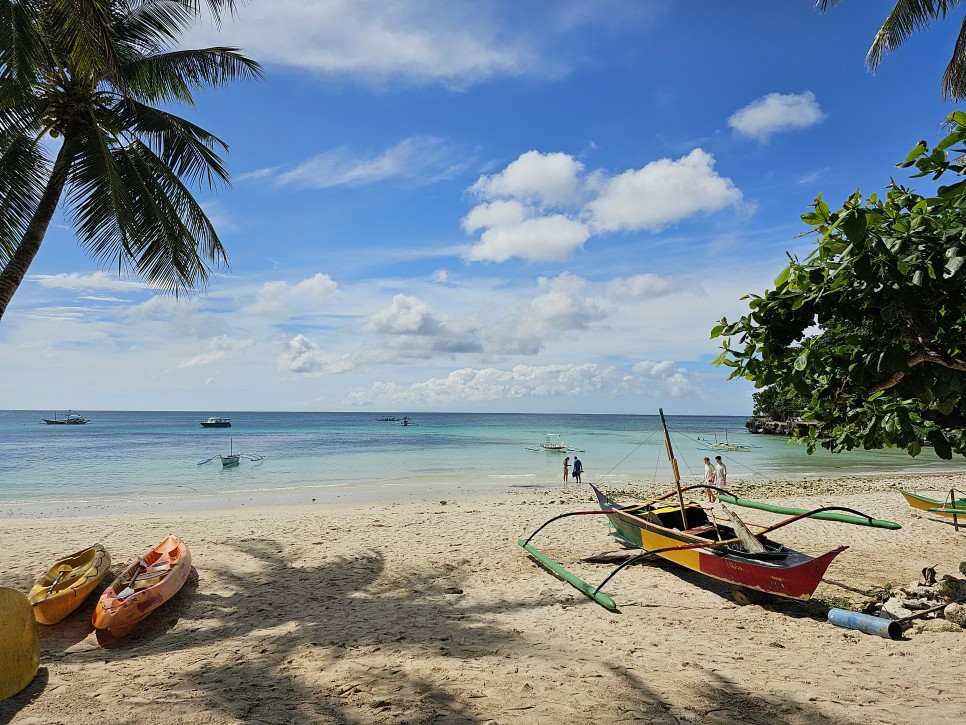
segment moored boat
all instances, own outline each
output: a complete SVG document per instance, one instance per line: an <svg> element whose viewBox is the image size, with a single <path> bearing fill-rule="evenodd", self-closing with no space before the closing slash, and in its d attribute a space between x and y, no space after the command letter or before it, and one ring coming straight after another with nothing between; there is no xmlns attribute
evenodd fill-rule
<svg viewBox="0 0 966 725"><path fill-rule="evenodd" d="M200 422L201 427L208 428L227 428L232 426L231 420L229 418L219 417L209 417L207 420Z"/></svg>
<svg viewBox="0 0 966 725"><path fill-rule="evenodd" d="M620 505L591 483L600 508L596 511L577 511L559 515L544 523L526 539L517 542L539 564L609 610L618 611L614 599L601 590L611 578L628 565L648 557L657 556L736 587L735 593L748 600L746 589L796 600L806 600L811 597L832 560L849 547L842 546L815 557L789 548L767 537L768 533L806 517L881 528L898 529L899 525L893 522L874 519L860 512L835 506L823 507L809 511L768 505L737 498L725 490L704 484L682 488L663 411L659 411L664 434L666 451L674 476L675 488L665 495L634 505ZM605 515L613 528L613 534L623 545L637 550L595 587L570 572L530 543L543 528L560 519L587 515ZM765 509L778 513L792 513L791 517L766 527L756 526L754 532L722 503L726 500L734 505ZM693 489L708 491L710 501L705 504L686 502L683 493ZM718 497L714 510L705 509L712 506L715 493Z"/></svg>
<svg viewBox="0 0 966 725"><path fill-rule="evenodd" d="M64 618L78 607L106 576L111 566L111 559L105 548L101 544L97 543L92 546L64 557L54 562L43 576L36 581L27 596L32 605L35 620L43 624L55 624Z"/></svg>
<svg viewBox="0 0 966 725"><path fill-rule="evenodd" d="M915 509L925 511L948 518L953 518L955 509L957 517L963 515L957 511L961 509L966 509L966 499L957 499L951 502L951 496L947 496L944 500L940 500L927 497L900 489L898 489L909 505Z"/></svg>
<svg viewBox="0 0 966 725"><path fill-rule="evenodd" d="M95 628L108 631L116 637L124 636L151 613L181 590L191 571L191 556L187 545L176 535L170 534L126 568L102 594L95 609L92 619Z"/></svg>

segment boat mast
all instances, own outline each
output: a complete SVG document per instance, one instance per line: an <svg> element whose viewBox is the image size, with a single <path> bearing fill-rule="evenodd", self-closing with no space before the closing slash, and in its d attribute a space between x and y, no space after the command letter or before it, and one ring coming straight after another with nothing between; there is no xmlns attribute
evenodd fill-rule
<svg viewBox="0 0 966 725"><path fill-rule="evenodd" d="M660 407L659 412L664 435L665 445L668 459L671 464L675 482L682 520L683 530L687 530L688 526L679 473L677 462L674 456L671 442L663 411Z"/></svg>

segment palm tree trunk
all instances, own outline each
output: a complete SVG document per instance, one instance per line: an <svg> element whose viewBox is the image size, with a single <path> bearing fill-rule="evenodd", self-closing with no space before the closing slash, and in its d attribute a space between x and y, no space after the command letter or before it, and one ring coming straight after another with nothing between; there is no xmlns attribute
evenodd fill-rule
<svg viewBox="0 0 966 725"><path fill-rule="evenodd" d="M0 274L0 318L1 320L9 303L25 276L31 264L38 253L67 181L70 164L66 150L68 145L65 138L65 143L61 147L50 176L33 217L28 225L23 237L10 259Z"/></svg>

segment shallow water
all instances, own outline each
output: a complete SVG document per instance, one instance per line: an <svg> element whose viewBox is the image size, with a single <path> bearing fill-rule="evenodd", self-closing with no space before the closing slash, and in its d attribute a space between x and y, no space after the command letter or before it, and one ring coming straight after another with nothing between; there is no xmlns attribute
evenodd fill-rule
<svg viewBox="0 0 966 725"><path fill-rule="evenodd" d="M142 506L218 507L246 501L303 502L343 499L394 499L418 490L476 492L525 486L549 487L561 484L563 454L535 450L548 432L559 433L585 465L584 481L612 484L671 481L658 416L479 414L411 414L412 426L376 420L384 416L402 417L403 413L283 413L211 411L232 419L231 429L203 429L200 424L210 413L180 412L81 411L90 422L85 425L45 425L53 411L0 411L0 515L24 515L105 508L132 510ZM807 455L805 449L781 437L753 435L744 430L745 417L668 416L668 423L683 480L699 480L703 456L716 454L700 449L714 440L755 445L749 452L723 453L731 479L755 480L964 471L962 462L942 462L928 450L916 459L896 450ZM243 453L239 467L222 468L218 454Z"/></svg>

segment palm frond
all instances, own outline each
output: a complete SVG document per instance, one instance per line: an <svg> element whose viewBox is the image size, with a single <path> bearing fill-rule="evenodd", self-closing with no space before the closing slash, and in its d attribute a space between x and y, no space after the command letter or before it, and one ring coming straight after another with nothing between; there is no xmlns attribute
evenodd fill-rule
<svg viewBox="0 0 966 725"><path fill-rule="evenodd" d="M45 54L44 45L40 29L35 21L37 11L32 7L37 3L0 0L0 77L12 80L22 84L28 84L33 81L38 67L42 65Z"/></svg>
<svg viewBox="0 0 966 725"><path fill-rule="evenodd" d="M15 131L4 131L0 136L0 268L6 266L12 256L35 212L46 181L50 174L50 163L31 136Z"/></svg>
<svg viewBox="0 0 966 725"><path fill-rule="evenodd" d="M256 62L242 55L237 48L215 47L206 49L173 51L148 56L125 65L125 77L134 97L147 102L159 102L175 100L187 105L194 105L192 91L208 87L217 87L234 80L262 78L261 66Z"/></svg>
<svg viewBox="0 0 966 725"><path fill-rule="evenodd" d="M219 183L230 184L230 177L222 159L215 150L216 146L227 153L228 146L220 139L194 124L171 113L128 99L119 102L113 110L117 127L125 129L125 136L131 134L142 139L168 168L177 175L204 182L211 188Z"/></svg>
<svg viewBox="0 0 966 725"><path fill-rule="evenodd" d="M944 74L942 85L944 98L959 100L966 98L966 19L964 19L957 37L952 57Z"/></svg>
<svg viewBox="0 0 966 725"><path fill-rule="evenodd" d="M960 0L898 0L876 34L866 57L866 62L870 69L875 71L885 54L899 48L914 32L926 28L935 20L945 16L951 4L958 5Z"/></svg>

